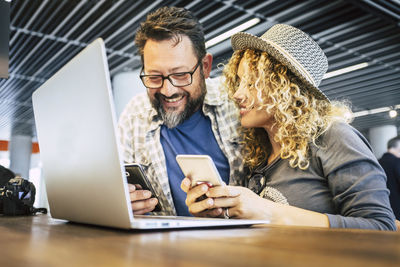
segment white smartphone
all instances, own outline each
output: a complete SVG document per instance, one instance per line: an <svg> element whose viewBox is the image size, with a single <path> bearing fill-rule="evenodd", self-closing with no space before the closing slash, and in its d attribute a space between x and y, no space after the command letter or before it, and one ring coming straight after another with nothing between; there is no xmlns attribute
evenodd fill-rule
<svg viewBox="0 0 400 267"><path fill-rule="evenodd" d="M206 155L185 155L181 154L176 156L176 160L182 171L186 177L190 177L192 181L192 186L195 186L199 184L206 183L210 187L218 185L223 185L223 182L215 165L213 161L210 156Z"/></svg>

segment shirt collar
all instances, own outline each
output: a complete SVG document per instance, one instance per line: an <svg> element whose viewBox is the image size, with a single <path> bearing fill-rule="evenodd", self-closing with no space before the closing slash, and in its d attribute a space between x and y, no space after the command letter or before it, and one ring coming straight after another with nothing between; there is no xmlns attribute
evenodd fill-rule
<svg viewBox="0 0 400 267"><path fill-rule="evenodd" d="M207 93L205 97L204 102L205 105L216 106L222 105L227 99L227 92L224 91L222 83L222 78L219 77L211 79L211 78L206 79L206 83Z"/></svg>

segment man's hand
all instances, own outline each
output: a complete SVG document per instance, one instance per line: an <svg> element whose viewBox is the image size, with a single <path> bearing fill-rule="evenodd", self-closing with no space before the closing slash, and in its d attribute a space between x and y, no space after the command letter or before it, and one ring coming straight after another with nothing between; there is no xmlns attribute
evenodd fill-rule
<svg viewBox="0 0 400 267"><path fill-rule="evenodd" d="M145 214L145 213L153 211L156 206L158 202L159 201L155 198L151 198L151 192L147 190L142 190L141 186L138 184L132 185L134 184L128 184L129 191L130 195L131 205L133 212L134 215L138 215Z"/></svg>

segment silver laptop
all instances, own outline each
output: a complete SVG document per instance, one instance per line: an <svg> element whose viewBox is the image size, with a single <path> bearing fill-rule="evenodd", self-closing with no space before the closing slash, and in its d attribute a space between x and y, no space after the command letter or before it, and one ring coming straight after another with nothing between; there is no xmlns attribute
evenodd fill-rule
<svg viewBox="0 0 400 267"><path fill-rule="evenodd" d="M127 183L120 149L118 145L116 116L112 95L107 60L103 40L98 39L89 45L39 88L33 94L32 99L42 163L51 216L55 218L64 219L75 222L128 229L150 229L200 227L259 224L268 222L264 221L183 217L170 217L134 216L131 209Z"/></svg>

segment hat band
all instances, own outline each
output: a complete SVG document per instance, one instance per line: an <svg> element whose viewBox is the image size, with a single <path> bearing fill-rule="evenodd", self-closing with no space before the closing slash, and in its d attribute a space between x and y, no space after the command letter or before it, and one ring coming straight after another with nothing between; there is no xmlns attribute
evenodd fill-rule
<svg viewBox="0 0 400 267"><path fill-rule="evenodd" d="M289 53L287 51L277 44L269 40L265 40L264 38L264 42L265 41L276 48L278 50L285 56L290 60L291 60L295 68L297 68L305 77L308 80L316 87L317 87L315 80L313 78L307 70Z"/></svg>

